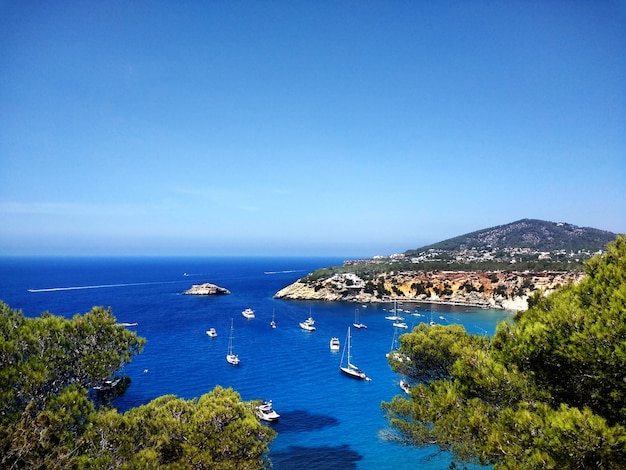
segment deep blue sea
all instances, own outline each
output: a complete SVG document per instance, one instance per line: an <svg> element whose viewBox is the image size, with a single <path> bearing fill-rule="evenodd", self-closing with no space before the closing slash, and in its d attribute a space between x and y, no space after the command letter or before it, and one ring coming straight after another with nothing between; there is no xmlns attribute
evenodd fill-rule
<svg viewBox="0 0 626 470"><path fill-rule="evenodd" d="M402 392L399 386L400 377L388 367L385 354L391 349L394 333L391 322L384 318L392 304L365 306L346 303L298 302L272 299L277 291L317 268L343 264L341 258L0 258L0 300L32 317L46 311L67 317L88 311L94 306L111 307L119 322L138 322L133 330L147 339L146 349L123 370L133 381L126 394L114 403L121 412L145 403L161 395L173 394L186 398L198 397L218 385L234 388L244 400L271 399L282 418L271 426L279 433L271 447L270 457L276 470L289 470L305 466L308 470L337 469L447 469L451 458L435 448L420 449L401 446L383 439L388 428L379 404ZM492 334L498 321L512 317L507 312L423 304L404 304L404 318L410 327L430 319L443 324L461 323L471 333ZM352 330L352 360L373 380L360 382L342 375L339 370L341 354L329 350L329 340L336 335L345 345L347 329L354 321L356 308L368 329ZM191 285L210 282L229 289L231 296L192 296L180 294ZM230 366L225 360L231 319L234 323L234 351L242 359L239 367ZM310 316L316 320L316 332L305 332L297 324ZM247 306L255 311L256 319L246 319L240 314ZM210 339L205 332L210 327L216 328L219 336ZM277 329L269 327L274 313Z"/></svg>

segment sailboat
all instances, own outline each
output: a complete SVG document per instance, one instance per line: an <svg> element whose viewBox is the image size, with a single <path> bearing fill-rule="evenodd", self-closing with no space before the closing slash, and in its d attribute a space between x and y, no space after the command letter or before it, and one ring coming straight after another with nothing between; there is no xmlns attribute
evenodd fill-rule
<svg viewBox="0 0 626 470"><path fill-rule="evenodd" d="M275 317L275 313L273 309L272 321L270 323L271 328L276 328Z"/></svg>
<svg viewBox="0 0 626 470"><path fill-rule="evenodd" d="M355 321L353 324L354 327L360 329L367 329L367 326L364 324L359 322L359 308L355 309Z"/></svg>
<svg viewBox="0 0 626 470"><path fill-rule="evenodd" d="M238 355L234 354L233 351L233 332L234 330L233 325L233 321L231 318L231 327L230 332L228 349L228 353L226 357L227 362L235 366L239 365L240 359L239 361Z"/></svg>
<svg viewBox="0 0 626 470"><path fill-rule="evenodd" d="M355 365L351 363L351 342L350 327L348 327L347 344L343 351L340 366L340 371L350 377L362 380L371 380L364 372ZM344 355L346 352L347 349L347 362L344 367Z"/></svg>
<svg viewBox="0 0 626 470"><path fill-rule="evenodd" d="M394 307L392 311L390 311L394 314L392 315L385 316L385 319L395 321L402 321L405 319L399 315L398 314L397 303L398 302L394 301Z"/></svg>
<svg viewBox="0 0 626 470"><path fill-rule="evenodd" d="M387 359L390 355L391 355L396 353L398 348L397 347L397 339L398 335L397 334L397 330L394 328L393 336L391 345L390 352L386 354Z"/></svg>

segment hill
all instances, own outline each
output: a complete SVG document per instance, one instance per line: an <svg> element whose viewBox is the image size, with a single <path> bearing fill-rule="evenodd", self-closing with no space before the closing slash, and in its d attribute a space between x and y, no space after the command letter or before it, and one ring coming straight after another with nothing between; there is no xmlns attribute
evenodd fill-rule
<svg viewBox="0 0 626 470"><path fill-rule="evenodd" d="M584 276L582 263L595 254L605 251L607 243L616 239L617 234L592 228L583 228L570 224L524 219L519 221L466 234L415 250L409 250L404 253L358 260L345 261L343 266L319 269L278 292L276 298L299 300L345 301L362 303L391 301L441 303L519 310L526 310L528 297L535 291L547 293L566 283L578 283Z"/></svg>
<svg viewBox="0 0 626 470"><path fill-rule="evenodd" d="M503 269L506 264L518 264L518 269L542 270L546 269L573 270L582 268L582 263L594 255L603 251L608 243L616 238L618 234L593 228L581 227L566 223L559 223L530 219L523 219L518 221L477 231L462 235L414 250L408 250L402 254L383 259L394 259L415 264L428 263L428 269L463 269L467 270L488 269Z"/></svg>
<svg viewBox="0 0 626 470"><path fill-rule="evenodd" d="M593 228L581 227L566 223L557 223L532 219L523 219L518 221L477 231L462 235L414 250L409 250L404 253L408 256L428 250L437 250L460 251L466 249L486 249L490 248L511 249L519 249L526 248L538 252L551 252L563 250L573 252L585 251L596 252L604 249L607 243L614 240L618 234Z"/></svg>

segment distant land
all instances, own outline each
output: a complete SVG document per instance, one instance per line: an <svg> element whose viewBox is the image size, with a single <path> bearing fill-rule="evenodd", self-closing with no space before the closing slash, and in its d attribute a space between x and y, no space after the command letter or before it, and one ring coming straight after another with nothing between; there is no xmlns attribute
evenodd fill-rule
<svg viewBox="0 0 626 470"><path fill-rule="evenodd" d="M608 243L616 239L617 234L593 228L581 227L562 222L553 222L531 219L525 219L473 232L402 253L365 259L344 261L343 266L323 268L311 273L276 293L275 298L299 300L348 301L362 303L399 301L456 304L517 311L527 309L528 296L539 290L545 294L568 282L579 282L584 276L583 263L594 255L602 253Z"/></svg>

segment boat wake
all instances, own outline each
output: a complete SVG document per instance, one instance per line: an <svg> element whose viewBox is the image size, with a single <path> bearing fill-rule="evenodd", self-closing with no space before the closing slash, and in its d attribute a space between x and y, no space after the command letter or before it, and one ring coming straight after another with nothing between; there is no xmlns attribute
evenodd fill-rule
<svg viewBox="0 0 626 470"><path fill-rule="evenodd" d="M47 292L66 291L78 290L111 288L122 287L148 285L166 284L170 283L181 282L179 281L161 281L159 282L129 283L110 284L98 285L77 286L65 287L42 288L38 289L27 289L28 292L35 293Z"/></svg>
<svg viewBox="0 0 626 470"><path fill-rule="evenodd" d="M306 270L283 270L279 271L265 271L264 274L269 275L281 274L290 273L303 272Z"/></svg>

